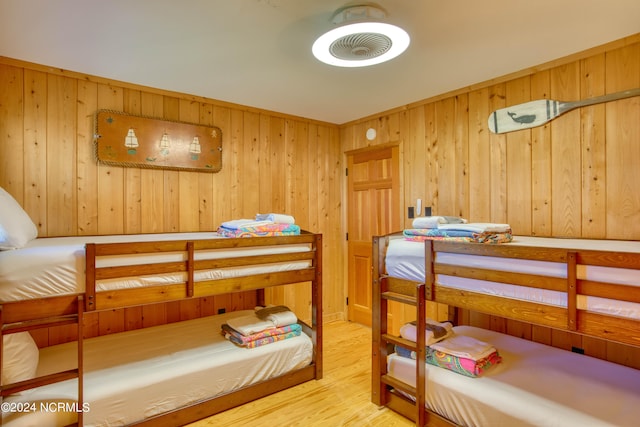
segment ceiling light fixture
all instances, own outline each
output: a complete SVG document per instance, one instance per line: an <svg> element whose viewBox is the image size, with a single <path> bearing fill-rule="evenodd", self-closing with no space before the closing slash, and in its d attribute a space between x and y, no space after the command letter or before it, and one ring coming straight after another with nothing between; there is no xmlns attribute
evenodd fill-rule
<svg viewBox="0 0 640 427"><path fill-rule="evenodd" d="M359 5L346 7L337 11L332 17L332 21L337 27L320 36L313 44L312 51L315 57L321 61L330 65L345 67L363 67L377 64L387 61L396 57L406 50L410 42L410 38L407 32L399 27L383 22L387 15L385 11L375 5Z"/></svg>

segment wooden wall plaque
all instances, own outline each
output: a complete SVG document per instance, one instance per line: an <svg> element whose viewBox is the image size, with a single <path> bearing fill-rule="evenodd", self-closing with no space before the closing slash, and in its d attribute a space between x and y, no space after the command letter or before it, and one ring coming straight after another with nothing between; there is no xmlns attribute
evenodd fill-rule
<svg viewBox="0 0 640 427"><path fill-rule="evenodd" d="M218 127L142 117L108 110L99 110L96 116L96 131L95 136L96 156L99 163L117 166L213 172L221 171L222 164L222 133Z"/></svg>

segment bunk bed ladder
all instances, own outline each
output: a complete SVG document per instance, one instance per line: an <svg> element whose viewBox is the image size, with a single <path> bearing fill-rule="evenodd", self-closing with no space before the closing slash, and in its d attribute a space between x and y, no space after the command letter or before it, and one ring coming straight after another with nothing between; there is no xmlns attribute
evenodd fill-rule
<svg viewBox="0 0 640 427"><path fill-rule="evenodd" d="M425 377L426 373L425 364L426 355L425 346L426 305L425 292L425 284L420 284L416 286L416 297L411 297L390 292L382 292L380 297L384 300L391 300L415 306L416 310L417 336L415 342L391 335L386 332L380 336L385 345L399 345L416 353L415 365L416 375L416 384L413 386L397 380L384 373L381 377L381 382L396 389L404 392L415 397L414 410L415 411L414 420L417 426L425 426L427 422L427 412L425 406Z"/></svg>
<svg viewBox="0 0 640 427"><path fill-rule="evenodd" d="M78 398L77 405L73 407L78 416L77 423L72 425L82 426L84 405L83 390L83 340L84 298L80 294L75 301L76 309L75 313L42 318L18 321L12 321L13 315L7 316L4 304L0 304L0 368L2 365L4 336L9 334L72 324L77 324L77 368L41 376L9 384L1 384L0 389L0 402L3 402L6 396L42 386L77 378L78 392ZM2 417L0 417L0 425L2 425ZM42 410L39 406L36 410Z"/></svg>
<svg viewBox="0 0 640 427"><path fill-rule="evenodd" d="M380 256L373 256L372 274L373 288L373 360L372 401L379 406L392 405L387 396L388 387L415 397L410 414L404 411L402 407L408 407L404 403L394 409L415 421L417 426L426 426L428 413L425 407L425 358L426 354L425 345L426 307L427 294L432 289L423 283L416 284L411 294L389 291L385 277L384 256L381 256L389 242L381 243L382 238L376 237L373 240L373 251L380 251ZM415 342L392 335L388 333L388 300L415 306L417 327L417 341ZM386 360L390 350L390 346L399 345L416 353L416 385L412 386L387 375Z"/></svg>

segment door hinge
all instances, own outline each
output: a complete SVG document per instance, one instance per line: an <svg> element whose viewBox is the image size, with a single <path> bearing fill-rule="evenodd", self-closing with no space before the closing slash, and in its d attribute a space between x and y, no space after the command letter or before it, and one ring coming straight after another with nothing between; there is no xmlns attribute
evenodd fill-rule
<svg viewBox="0 0 640 427"><path fill-rule="evenodd" d="M349 303L349 299L347 296L346 300L346 304L348 307Z"/></svg>
<svg viewBox="0 0 640 427"><path fill-rule="evenodd" d="M345 168L345 176L348 176L348 168Z"/></svg>
<svg viewBox="0 0 640 427"><path fill-rule="evenodd" d="M348 233L348 231L345 235L346 242L347 241L348 241L349 238Z"/></svg>

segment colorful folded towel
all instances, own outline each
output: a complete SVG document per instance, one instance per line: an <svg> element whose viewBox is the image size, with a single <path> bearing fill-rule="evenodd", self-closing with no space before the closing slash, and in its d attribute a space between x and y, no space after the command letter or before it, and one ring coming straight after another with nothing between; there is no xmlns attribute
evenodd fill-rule
<svg viewBox="0 0 640 427"><path fill-rule="evenodd" d="M235 220L232 220L221 223L221 227L230 230L238 230L242 228L263 226L272 223L272 221L259 220L243 219L239 219Z"/></svg>
<svg viewBox="0 0 640 427"><path fill-rule="evenodd" d="M470 230L454 229L432 228L424 229L408 229L402 230L406 240L422 242L426 240L436 240L475 243L494 244L511 242L513 238L510 228L507 232L494 232L490 231L479 233ZM467 224L459 224L462 225L469 225Z"/></svg>
<svg viewBox="0 0 640 427"><path fill-rule="evenodd" d="M242 335L232 328L227 324L222 324L222 332L226 339L238 345L249 348L253 348L274 342L279 341L301 335L302 328L301 325L297 324L288 325L263 331L258 333L247 336Z"/></svg>
<svg viewBox="0 0 640 427"><path fill-rule="evenodd" d="M217 233L225 237L232 237L236 238L247 237L261 237L272 236L295 235L299 235L301 230L299 226L295 224L265 222L254 226L241 226L238 228L229 228L222 226L218 228Z"/></svg>
<svg viewBox="0 0 640 427"><path fill-rule="evenodd" d="M468 223L464 224L442 224L437 227L442 230L453 231L466 231L474 233L504 233L511 232L511 228L509 224L485 223Z"/></svg>
<svg viewBox="0 0 640 427"><path fill-rule="evenodd" d="M497 350L490 354L486 357L477 361L460 357L437 351L430 347L426 348L425 360L428 364L439 367L470 377L477 377L486 373L488 369L500 363L502 359ZM400 356L410 358L416 360L416 353L400 346L395 346L396 353Z"/></svg>

